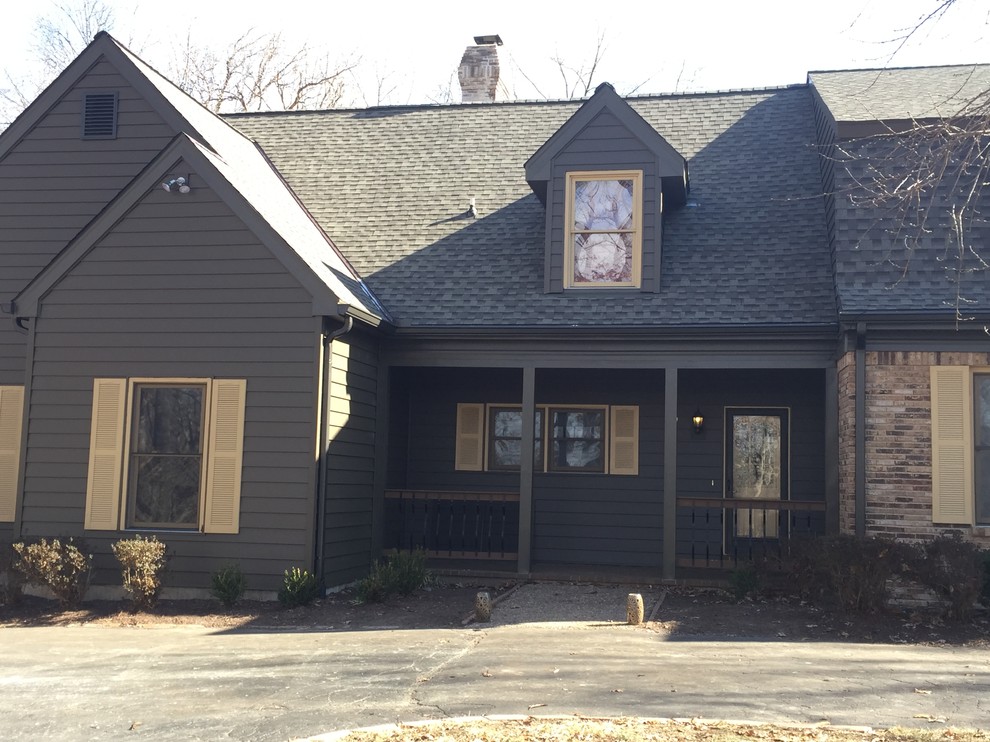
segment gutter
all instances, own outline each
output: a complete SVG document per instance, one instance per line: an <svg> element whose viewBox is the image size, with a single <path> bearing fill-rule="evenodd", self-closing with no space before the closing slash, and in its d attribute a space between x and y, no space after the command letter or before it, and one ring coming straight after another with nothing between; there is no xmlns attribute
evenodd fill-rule
<svg viewBox="0 0 990 742"><path fill-rule="evenodd" d="M325 324L321 341L323 345L319 408L320 412L319 451L318 473L317 477L315 537L314 572L318 580L322 581L325 546L326 490L328 463L329 408L330 392L330 381L332 362L332 342L353 330L354 318L347 315L342 326L330 332L326 332Z"/></svg>
<svg viewBox="0 0 990 742"><path fill-rule="evenodd" d="M856 328L855 371L855 475L854 491L855 495L855 533L857 537L864 537L866 532L866 474L865 469L866 457L865 447L866 403L866 366L865 359L866 337L866 322L858 322Z"/></svg>
<svg viewBox="0 0 990 742"><path fill-rule="evenodd" d="M15 312L15 301L0 303L0 313L11 315L11 320L15 328L20 334L27 335L30 331L21 323L27 318L18 317Z"/></svg>

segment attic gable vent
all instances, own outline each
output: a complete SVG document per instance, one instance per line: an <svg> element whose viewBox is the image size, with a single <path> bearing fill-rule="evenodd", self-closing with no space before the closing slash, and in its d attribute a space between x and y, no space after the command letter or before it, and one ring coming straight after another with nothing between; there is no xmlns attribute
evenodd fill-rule
<svg viewBox="0 0 990 742"><path fill-rule="evenodd" d="M116 137L117 113L117 103L118 97L116 92L108 93L88 93L83 96L83 104L82 137L88 139L111 139Z"/></svg>

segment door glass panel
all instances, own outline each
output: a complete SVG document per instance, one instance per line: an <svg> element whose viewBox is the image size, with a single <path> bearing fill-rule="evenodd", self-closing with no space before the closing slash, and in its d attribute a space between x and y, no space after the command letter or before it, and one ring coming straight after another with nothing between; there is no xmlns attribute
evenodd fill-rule
<svg viewBox="0 0 990 742"><path fill-rule="evenodd" d="M731 418L731 478L732 496L736 498L771 500L780 500L782 492L782 418L778 415L746 414L733 414ZM735 510L735 535L740 537L759 538L777 538L779 534L778 518L779 511L774 509L739 508Z"/></svg>

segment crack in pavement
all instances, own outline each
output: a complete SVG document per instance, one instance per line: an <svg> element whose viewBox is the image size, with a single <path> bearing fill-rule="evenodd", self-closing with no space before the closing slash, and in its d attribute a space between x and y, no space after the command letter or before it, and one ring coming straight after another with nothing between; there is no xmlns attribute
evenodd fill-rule
<svg viewBox="0 0 990 742"><path fill-rule="evenodd" d="M474 634L466 646L456 653L449 656L441 662L416 678L415 683L409 690L408 703L419 708L435 708L445 717L451 716L447 711L438 705L424 702L419 696L418 686L431 680L446 667L468 655L487 637L488 632L479 632Z"/></svg>

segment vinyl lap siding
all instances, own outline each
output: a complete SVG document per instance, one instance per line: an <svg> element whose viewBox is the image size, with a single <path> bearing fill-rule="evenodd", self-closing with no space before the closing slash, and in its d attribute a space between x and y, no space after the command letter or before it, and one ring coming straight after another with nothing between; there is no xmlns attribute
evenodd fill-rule
<svg viewBox="0 0 990 742"><path fill-rule="evenodd" d="M248 379L240 524L238 535L159 532L171 550L168 585L207 587L210 573L224 563L239 563L252 589L276 590L283 570L292 565L310 567L315 473L313 448L316 420L315 381L318 335L310 298L272 255L209 190L200 186L184 197L153 190L42 301L37 333L26 463L24 537L82 533L93 377L227 377ZM118 581L107 538L87 532L86 538L97 559L97 582Z"/></svg>
<svg viewBox="0 0 990 742"><path fill-rule="evenodd" d="M147 163L168 143L174 133L108 62L100 60L79 82L0 162L0 302L9 302L129 181ZM82 140L81 135L82 97L87 91L115 91L119 92L118 138L108 140ZM0 322L0 384L23 383L25 339L7 322Z"/></svg>
<svg viewBox="0 0 990 742"><path fill-rule="evenodd" d="M332 342L327 477L325 493L326 515L324 526L324 577L327 585L343 584L366 574L372 559L376 412L377 414L378 348L373 339L354 331Z"/></svg>
<svg viewBox="0 0 990 742"><path fill-rule="evenodd" d="M537 403L542 404L583 404L640 405L639 453L639 474L635 476L551 472L534 475L533 562L538 563L659 567L662 559L663 503L663 371L547 371L537 372Z"/></svg>
<svg viewBox="0 0 990 742"><path fill-rule="evenodd" d="M567 171L643 169L643 204L642 235L643 256L642 271L642 287L652 286L657 275L657 188L657 169L655 156L609 112L601 112L554 160L549 202L551 212L548 249L550 257L548 290L559 293L563 288L565 226L564 221Z"/></svg>

